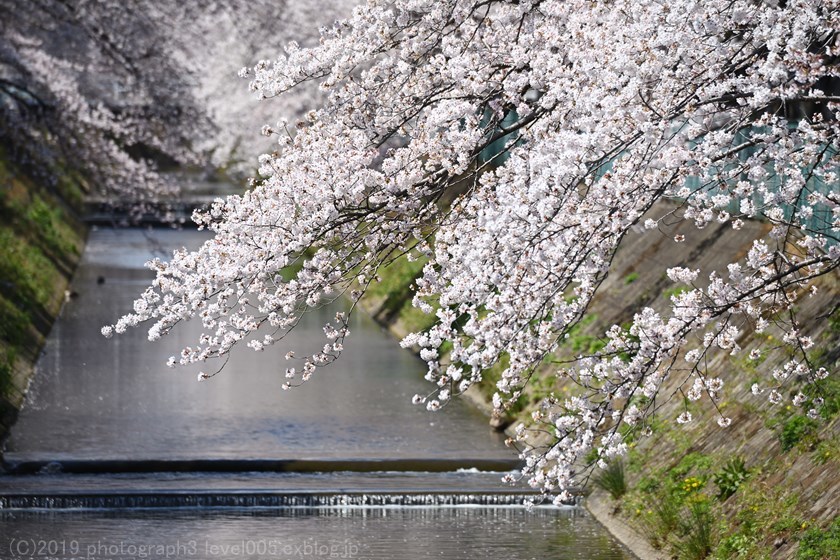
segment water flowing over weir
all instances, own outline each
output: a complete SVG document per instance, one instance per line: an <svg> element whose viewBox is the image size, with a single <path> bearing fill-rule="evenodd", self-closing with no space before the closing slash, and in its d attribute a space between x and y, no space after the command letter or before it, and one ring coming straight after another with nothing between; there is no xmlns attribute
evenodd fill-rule
<svg viewBox="0 0 840 560"><path fill-rule="evenodd" d="M0 558L298 558L317 557L372 558L629 558L580 507L527 509L522 504L533 495L525 485L510 487L499 482L503 473L517 468L518 460L480 414L458 401L434 415L410 403L411 395L427 390L422 362L400 347L367 317L356 313L343 357L297 390L282 392L285 351L293 347L300 353L323 344L322 328L338 306L310 312L283 344L261 353L239 348L221 373L203 384L195 381L198 369L168 369L166 359L199 338L200 325L192 321L155 344L148 343L141 329L105 342L98 330L127 308L152 277L142 264L152 257L166 258L175 247L197 247L208 235L194 230L138 229L94 229L63 312L48 340L24 408L6 446L0 485Z"/></svg>

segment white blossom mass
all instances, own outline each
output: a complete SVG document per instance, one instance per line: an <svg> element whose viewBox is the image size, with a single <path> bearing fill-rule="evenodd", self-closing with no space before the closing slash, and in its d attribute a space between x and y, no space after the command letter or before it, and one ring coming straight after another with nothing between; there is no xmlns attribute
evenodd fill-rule
<svg viewBox="0 0 840 560"><path fill-rule="evenodd" d="M271 122L262 132L278 141L275 150L259 158L259 175L247 193L221 200L194 219L216 235L195 252L177 252L170 262L149 263L158 276L125 317L102 330L108 335L150 321L149 339L157 339L188 318L199 317L207 334L172 361L187 365L227 354L238 343L258 350L281 339L307 309L344 293L357 302L387 264L403 254L425 261L413 304L438 318L429 330L408 335L402 344L420 348L433 390L414 399L433 411L480 380L489 367L505 362L493 404L499 412L512 403L584 315L607 274L618 246L633 226L658 236L664 222L691 221L698 228L721 222L739 230L747 219L765 219L773 228L723 274L673 262L667 276L687 288L673 297L668 313L639 308L630 326L615 325L605 333L606 346L556 370L579 387L572 397L548 400L516 434L531 484L565 499L587 453L594 449L600 462L626 453L623 426L645 430L664 379L679 375L688 399L719 402L727 379L705 369L706 357L714 352L739 353L739 333L772 325L782 330L791 357L778 376L767 374L753 390L766 399L782 401L782 387L794 377L816 383L830 373L810 363L793 300L840 265L838 180L840 117L840 4L835 0L639 0L631 3L563 1L372 0L332 27L322 29L320 44L309 49L289 44L284 55L241 71L258 97L271 99L312 81L328 94L327 102L300 122ZM338 357L347 337L347 317L341 314L326 329L323 351L290 359L298 364L286 372L291 387ZM677 201L676 209L660 216L649 211L662 199ZM280 273L295 263L301 267L291 280ZM692 422L688 412L671 421Z"/></svg>

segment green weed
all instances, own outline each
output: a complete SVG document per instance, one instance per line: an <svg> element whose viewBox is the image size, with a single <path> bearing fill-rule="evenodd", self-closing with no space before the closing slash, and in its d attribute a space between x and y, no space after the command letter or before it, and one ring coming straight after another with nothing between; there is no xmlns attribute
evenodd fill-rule
<svg viewBox="0 0 840 560"><path fill-rule="evenodd" d="M840 456L840 450L836 439L831 439L819 442L816 447L813 458L814 463L818 465L822 465L832 459Z"/></svg>
<svg viewBox="0 0 840 560"><path fill-rule="evenodd" d="M607 467L601 470L596 476L594 480L595 485L608 492L613 499L617 500L626 494L628 488L625 473L624 464L621 458L608 463Z"/></svg>
<svg viewBox="0 0 840 560"><path fill-rule="evenodd" d="M635 272L633 272L624 277L624 281L625 285L627 285L631 284L636 281L639 277L639 273Z"/></svg>
<svg viewBox="0 0 840 560"><path fill-rule="evenodd" d="M840 558L840 517L837 517L825 530L815 527L810 528L801 536L797 556L797 560L828 560Z"/></svg>
<svg viewBox="0 0 840 560"><path fill-rule="evenodd" d="M810 442L814 436L818 425L814 420L802 415L795 415L783 423L779 438L783 451L788 451L801 442Z"/></svg>
<svg viewBox="0 0 840 560"><path fill-rule="evenodd" d="M722 501L726 500L736 492L741 485L748 479L750 472L745 466L744 460L739 457L732 457L722 469L713 476L713 481L718 487L718 491L717 498Z"/></svg>

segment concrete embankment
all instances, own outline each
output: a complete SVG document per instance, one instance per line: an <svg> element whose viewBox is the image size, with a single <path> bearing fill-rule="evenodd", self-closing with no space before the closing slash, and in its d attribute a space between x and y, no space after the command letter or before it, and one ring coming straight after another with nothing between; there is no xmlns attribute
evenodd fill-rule
<svg viewBox="0 0 840 560"><path fill-rule="evenodd" d="M616 499L597 487L587 500L588 508L613 534L642 559L682 557L749 558L840 558L840 383L835 376L840 353L840 280L834 272L820 279L816 295L799 294L796 310L802 323L801 335L810 336L816 343L807 356L813 367L825 367L833 374L816 388L806 388L799 379L785 387L791 396L804 389L824 399L818 420L809 419L801 409L791 406L774 406L750 393L751 384L768 378L790 358L781 348L772 349L781 334L770 329L760 335L745 325L737 342L745 351L733 356L720 353L707 366L726 382L727 398L718 404L721 412L732 419L732 426L723 429L716 424L717 412L709 403L690 403L677 396L660 403L651 438L632 437L621 475L627 490ZM601 348L603 331L611 324L626 325L643 306L665 312L672 296L682 288L666 278L666 267L683 266L726 274L726 265L744 257L754 241L768 232L767 224L753 220L737 231L726 223L699 230L687 223L659 234L629 234L614 261L610 274L581 324L557 352L555 358L569 358ZM397 337L429 326L432 318L411 307L411 285L424 264L401 259L380 274L383 282L363 299L363 307ZM527 421L532 410L548 395L566 396L575 391L547 363L508 418L494 420L498 426ZM500 371L491 370L471 399L486 409ZM673 420L687 405L696 419L688 426L677 426ZM662 395L678 394L678 385L685 380L674 376L663 387ZM758 359L748 359L749 350L760 347L767 349ZM664 203L652 212L661 215L674 207ZM682 244L672 241L676 233L686 236Z"/></svg>

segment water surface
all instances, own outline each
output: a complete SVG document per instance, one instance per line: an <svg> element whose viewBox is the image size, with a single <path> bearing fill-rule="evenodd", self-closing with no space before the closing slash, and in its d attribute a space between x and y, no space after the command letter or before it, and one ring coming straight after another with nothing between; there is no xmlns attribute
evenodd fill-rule
<svg viewBox="0 0 840 560"><path fill-rule="evenodd" d="M50 512L26 512L0 515L4 531L0 541L0 550L22 552L41 546L64 547L48 557L63 560L70 558L100 559L111 558L241 558L245 559L288 558L337 558L397 560L444 559L555 560L621 560L630 558L604 533L603 528L577 508L547 509L453 507L449 508L288 508L274 511L194 512L143 512L131 511L78 513L72 515Z"/></svg>
<svg viewBox="0 0 840 560"><path fill-rule="evenodd" d="M457 400L436 414L410 404L411 395L428 391L422 361L401 348L368 317L356 313L343 357L299 389L282 391L285 351L318 348L323 342L321 327L334 315L334 307L311 312L285 342L261 354L239 348L221 373L203 384L196 381L197 368L168 369L166 358L198 339L199 326L191 323L152 345L141 328L107 341L98 333L102 325L113 322L152 279L142 263L155 256L166 258L174 247L199 245L207 236L194 230L93 230L71 289L74 293L49 336L20 419L12 432L4 459L31 474L0 475L0 558L23 559L249 558L464 559L575 559L610 560L631 558L582 508L522 507L527 487L506 487L500 481L503 472L480 472L471 465L517 464L516 456L488 426L486 418ZM403 471L383 471L382 465L400 466ZM320 465L330 472L310 472ZM434 468L448 472L416 472Z"/></svg>
<svg viewBox="0 0 840 560"><path fill-rule="evenodd" d="M10 437L6 460L186 459L193 458L277 459L434 458L514 458L514 454L501 445L502 437L491 430L482 416L459 401L434 414L409 402L414 393L429 391L430 385L422 379L424 364L410 352L402 349L366 315L356 312L342 357L302 386L289 391L282 391L287 350L310 351L325 344L322 328L335 314L335 306L311 312L284 342L258 354L243 346L235 351L222 372L202 384L195 380L199 368L166 368L165 361L183 347L195 343L202 332L199 322L186 323L158 342L148 343L144 329L135 329L106 341L99 332L102 325L114 322L153 278L143 263L155 256L166 257L179 246L195 247L208 236L195 230L93 230L71 289L78 295L69 301L49 337L23 412ZM201 368L214 371L221 363L209 362Z"/></svg>

